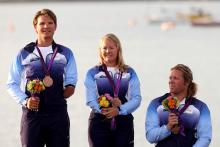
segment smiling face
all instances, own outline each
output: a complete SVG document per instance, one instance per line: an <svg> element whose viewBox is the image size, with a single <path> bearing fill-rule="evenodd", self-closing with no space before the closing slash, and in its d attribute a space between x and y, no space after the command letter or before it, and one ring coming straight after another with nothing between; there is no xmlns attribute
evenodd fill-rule
<svg viewBox="0 0 220 147"><path fill-rule="evenodd" d="M187 94L187 89L189 84L184 80L183 73L179 70L171 70L170 76L169 79L169 83L170 93L177 96L177 95L186 96Z"/></svg>
<svg viewBox="0 0 220 147"><path fill-rule="evenodd" d="M36 32L38 36L38 43L41 44L49 44L47 43L51 44L53 40L53 36L56 29L56 25L53 19L48 15L41 15L37 18L37 22L34 26Z"/></svg>
<svg viewBox="0 0 220 147"><path fill-rule="evenodd" d="M108 66L109 66L113 67L117 65L117 61L119 49L117 46L118 45L109 38L105 38L102 42L102 44L100 46L100 54L103 62Z"/></svg>

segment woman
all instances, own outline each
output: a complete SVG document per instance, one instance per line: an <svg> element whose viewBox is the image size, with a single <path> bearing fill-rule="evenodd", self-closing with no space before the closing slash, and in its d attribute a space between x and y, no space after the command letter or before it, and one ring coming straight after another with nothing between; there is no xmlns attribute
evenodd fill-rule
<svg viewBox="0 0 220 147"><path fill-rule="evenodd" d="M146 125L145 123L146 131L146 136L147 140L151 143L155 143L157 147L208 147L211 141L212 133L212 127L211 123L210 112L206 104L200 100L194 97L197 91L197 87L193 79L192 72L188 66L181 64L179 64L172 68L171 69L169 84L170 92L164 95L153 100L148 107L146 117Z"/></svg>
<svg viewBox="0 0 220 147"><path fill-rule="evenodd" d="M22 105L22 111L23 111L21 123L21 132L20 130L22 147L44 147L45 145L48 147L69 147L70 143L69 141L70 137L69 134L70 124L67 109L67 103L66 99L70 97L74 93L77 80L77 71L74 57L72 51L68 48L54 42L53 37L57 27L57 21L56 16L50 9L43 9L38 11L34 17L33 22L34 28L37 35L37 41L30 43L20 50L11 67L7 84L9 93L11 94L18 103ZM35 81L39 81L35 83L43 83L40 87L33 83Z"/></svg>
<svg viewBox="0 0 220 147"><path fill-rule="evenodd" d="M86 92L86 101L88 106L92 109L89 120L89 141L90 147L134 147L134 134L133 117L131 113L135 111L139 106L141 101L140 88L140 84L137 76L134 70L130 67L125 64L122 55L122 51L121 44L118 38L113 34L107 34L102 37L100 42L99 47L100 64L90 69L87 73L85 82ZM103 96L109 101L109 105L105 106L101 104L101 100Z"/></svg>

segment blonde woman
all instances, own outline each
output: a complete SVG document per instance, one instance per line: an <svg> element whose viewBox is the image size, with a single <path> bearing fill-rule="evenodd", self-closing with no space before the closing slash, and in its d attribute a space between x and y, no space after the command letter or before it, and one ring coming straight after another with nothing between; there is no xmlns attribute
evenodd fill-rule
<svg viewBox="0 0 220 147"><path fill-rule="evenodd" d="M208 147L211 141L212 135L212 127L210 113L208 106L203 102L195 97L197 90L197 85L193 80L193 76L192 72L189 67L183 64L178 64L172 68L171 68L169 80L169 84L170 92L153 100L148 107L146 117L146 139L151 143L155 143L157 147ZM171 110L167 111L167 105L164 105L163 100L169 100L170 104L173 103L172 112ZM174 104L175 101L180 103ZM175 105L176 109L173 109Z"/></svg>
<svg viewBox="0 0 220 147"><path fill-rule="evenodd" d="M134 147L134 134L133 117L131 113L135 111L139 106L141 102L140 85L137 75L133 69L124 63L121 44L119 40L116 35L112 34L107 34L102 37L99 46L100 64L89 69L87 73L85 81L86 93L86 101L87 105L92 109L89 120L89 141L90 147Z"/></svg>

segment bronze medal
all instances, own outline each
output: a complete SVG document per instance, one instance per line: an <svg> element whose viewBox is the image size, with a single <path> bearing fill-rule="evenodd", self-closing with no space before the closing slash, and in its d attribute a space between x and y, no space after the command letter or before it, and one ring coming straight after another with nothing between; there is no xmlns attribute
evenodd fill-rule
<svg viewBox="0 0 220 147"><path fill-rule="evenodd" d="M45 75L45 77L43 79L43 83L45 87L51 87L53 84L53 80L50 75L50 70L53 63L55 57L57 53L57 46L55 49L51 58L49 62L48 67L47 66L46 62L45 62L41 52L39 48L38 49L37 44L36 46L37 50L40 56L41 64L42 64Z"/></svg>
<svg viewBox="0 0 220 147"><path fill-rule="evenodd" d="M46 87L51 87L53 84L53 79L48 75L44 77L43 82Z"/></svg>

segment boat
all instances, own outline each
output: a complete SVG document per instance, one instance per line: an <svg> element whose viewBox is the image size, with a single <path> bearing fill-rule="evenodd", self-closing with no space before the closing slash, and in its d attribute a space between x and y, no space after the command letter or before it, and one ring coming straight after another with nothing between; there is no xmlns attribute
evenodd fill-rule
<svg viewBox="0 0 220 147"><path fill-rule="evenodd" d="M220 22L214 21L210 21L212 22L191 22L191 25L194 26L207 27L220 27Z"/></svg>
<svg viewBox="0 0 220 147"><path fill-rule="evenodd" d="M216 27L220 26L220 21L215 20L212 15L207 12L205 12L201 10L200 10L198 11L196 12L198 13L193 13L188 15L187 18L188 22L193 26L208 27Z"/></svg>

